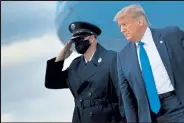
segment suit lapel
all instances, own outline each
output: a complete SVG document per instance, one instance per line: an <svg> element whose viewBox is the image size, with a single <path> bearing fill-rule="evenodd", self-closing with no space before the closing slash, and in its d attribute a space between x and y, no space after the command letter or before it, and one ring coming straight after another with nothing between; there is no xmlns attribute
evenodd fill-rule
<svg viewBox="0 0 184 123"><path fill-rule="evenodd" d="M163 37L162 37L161 33L158 33L160 32L154 29L151 29L152 35L154 41L160 56L165 67L171 81L174 87L174 85L175 85L173 76L172 72L171 65L168 53L167 48L165 44L167 42L165 42Z"/></svg>
<svg viewBox="0 0 184 123"><path fill-rule="evenodd" d="M133 54L129 56L131 56L132 63L133 61L132 67L133 73L134 71L133 75L135 75L141 88L141 91L142 89L145 93L146 92L145 85L143 79L142 74L139 63L137 53L137 49L135 44L133 42L131 45L132 53Z"/></svg>
<svg viewBox="0 0 184 123"><path fill-rule="evenodd" d="M103 57L106 50L99 44L97 44L97 48L95 53L92 59L89 63L88 62L86 66L83 70L83 71L78 72L82 74L80 74L80 79L78 89L77 89L79 94L80 93L85 89L85 88L91 84L92 83L88 81L86 81L90 78L95 75L98 67L102 65L103 62ZM102 59L101 61L97 61L101 58Z"/></svg>

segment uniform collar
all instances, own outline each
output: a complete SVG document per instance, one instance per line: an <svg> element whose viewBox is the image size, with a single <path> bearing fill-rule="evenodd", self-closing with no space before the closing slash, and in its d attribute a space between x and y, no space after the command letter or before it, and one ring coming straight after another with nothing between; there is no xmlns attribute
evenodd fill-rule
<svg viewBox="0 0 184 123"><path fill-rule="evenodd" d="M97 47L95 52L91 61L97 66L99 66L103 63L104 59L104 57L106 49L98 43L97 42Z"/></svg>

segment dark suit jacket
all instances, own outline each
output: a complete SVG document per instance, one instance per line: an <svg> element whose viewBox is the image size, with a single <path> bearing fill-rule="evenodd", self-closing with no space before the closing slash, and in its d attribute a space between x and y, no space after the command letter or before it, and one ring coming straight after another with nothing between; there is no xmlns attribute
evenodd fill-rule
<svg viewBox="0 0 184 123"><path fill-rule="evenodd" d="M117 53L113 51L107 50L98 43L96 51L91 61L86 65L84 59L83 55L74 59L68 69L62 71L64 61L58 62L54 62L55 58L48 61L47 64L45 83L46 88L55 89L60 89L69 88L73 95L75 100L75 106L72 123L73 122L83 123L110 122L114 121L119 122L123 120L119 111L118 98L117 94L121 94L120 93L117 87L117 81L118 79L116 65L117 67L117 59L116 57ZM124 116L124 110L121 110L122 116Z"/></svg>
<svg viewBox="0 0 184 123"><path fill-rule="evenodd" d="M128 122L138 122L136 121L143 122L151 122L151 119L150 110L147 97L143 79L142 76L140 67L138 61L136 46L133 42L129 42L125 48L117 54L117 59L118 71L120 88L124 105L126 117ZM151 29L153 39L157 48L170 79L175 91L178 98L182 103L184 106L184 95L183 97L184 89L184 32L177 27L167 27L163 29ZM163 43L159 42L163 40Z"/></svg>

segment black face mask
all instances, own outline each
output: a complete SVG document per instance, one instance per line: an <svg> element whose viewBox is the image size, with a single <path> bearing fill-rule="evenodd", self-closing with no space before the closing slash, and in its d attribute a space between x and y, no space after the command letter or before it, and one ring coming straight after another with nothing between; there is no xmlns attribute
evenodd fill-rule
<svg viewBox="0 0 184 123"><path fill-rule="evenodd" d="M75 47L76 51L80 54L84 54L90 46L91 45L89 40L82 40L84 41L79 41L75 43Z"/></svg>

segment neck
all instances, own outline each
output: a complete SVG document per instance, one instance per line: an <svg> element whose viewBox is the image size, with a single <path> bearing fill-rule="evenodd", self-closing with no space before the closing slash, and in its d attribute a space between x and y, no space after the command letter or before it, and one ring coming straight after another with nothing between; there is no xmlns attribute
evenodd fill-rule
<svg viewBox="0 0 184 123"><path fill-rule="evenodd" d="M135 42L136 43L140 41L143 37L146 31L147 27L147 25L144 26L139 30L140 34L140 38L139 36Z"/></svg>
<svg viewBox="0 0 184 123"><path fill-rule="evenodd" d="M89 61L92 55L95 51L97 46L97 43L93 43L95 44L91 44L91 45L86 52L85 51L84 58L88 61Z"/></svg>

